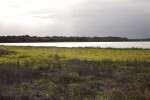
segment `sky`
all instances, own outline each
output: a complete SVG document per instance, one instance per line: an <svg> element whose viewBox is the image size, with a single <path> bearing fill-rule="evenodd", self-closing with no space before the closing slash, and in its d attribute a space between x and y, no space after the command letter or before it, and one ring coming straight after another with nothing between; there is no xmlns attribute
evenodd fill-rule
<svg viewBox="0 0 150 100"><path fill-rule="evenodd" d="M42 36L92 36L90 37L97 36L101 37L110 36L115 36L131 38L150 38L150 0L0 0L0 36L14 35L18 36L19 35Z"/></svg>

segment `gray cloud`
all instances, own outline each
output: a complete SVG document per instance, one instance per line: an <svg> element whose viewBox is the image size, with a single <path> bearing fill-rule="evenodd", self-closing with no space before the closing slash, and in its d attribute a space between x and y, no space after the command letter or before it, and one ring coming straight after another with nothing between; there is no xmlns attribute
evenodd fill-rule
<svg viewBox="0 0 150 100"><path fill-rule="evenodd" d="M10 8L15 9L14 12L16 12L16 20L15 18L9 21L7 20L11 19L6 15L8 19L4 16L2 19L0 16L0 35L21 35L25 34L41 36L54 36L52 35L60 36L58 35L65 36L121 36L131 38L145 38L150 37L150 1L148 0L79 0L77 4L72 5L72 4L62 7L54 6L53 3L46 0L44 1L40 0L34 1L36 0L23 0L21 1L17 0L15 4L9 1L11 0L7 0L7 4L9 4L9 7L4 3L7 6L4 8ZM1 11L0 9L0 12L2 15Z"/></svg>

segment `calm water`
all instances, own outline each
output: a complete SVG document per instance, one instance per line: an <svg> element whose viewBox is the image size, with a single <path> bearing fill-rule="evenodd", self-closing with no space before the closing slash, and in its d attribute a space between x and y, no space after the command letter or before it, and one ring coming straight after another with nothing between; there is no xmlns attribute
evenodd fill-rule
<svg viewBox="0 0 150 100"><path fill-rule="evenodd" d="M43 42L41 43L0 43L0 45L9 46L34 46L38 47L42 46L47 47L94 47L107 48L111 47L112 48L139 48L150 49L150 42L49 42L43 43Z"/></svg>

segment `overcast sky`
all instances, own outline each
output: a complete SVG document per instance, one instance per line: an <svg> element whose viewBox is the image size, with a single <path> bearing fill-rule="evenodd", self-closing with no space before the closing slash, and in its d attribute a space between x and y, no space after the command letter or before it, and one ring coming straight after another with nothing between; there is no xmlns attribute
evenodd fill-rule
<svg viewBox="0 0 150 100"><path fill-rule="evenodd" d="M150 0L0 0L0 36L13 35L20 35L43 36L101 36L99 37L108 36L118 36L132 38L150 38Z"/></svg>

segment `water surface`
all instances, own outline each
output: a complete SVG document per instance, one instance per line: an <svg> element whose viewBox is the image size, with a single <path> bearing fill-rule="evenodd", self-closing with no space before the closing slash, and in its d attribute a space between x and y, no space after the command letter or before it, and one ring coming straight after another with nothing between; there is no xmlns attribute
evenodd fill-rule
<svg viewBox="0 0 150 100"><path fill-rule="evenodd" d="M47 47L93 47L108 48L137 48L150 49L150 42L41 42L39 43L0 43L0 45L7 46L29 46L42 47L40 46Z"/></svg>

